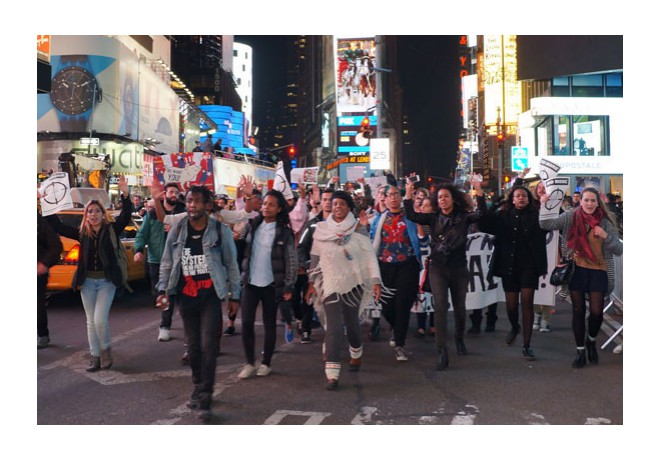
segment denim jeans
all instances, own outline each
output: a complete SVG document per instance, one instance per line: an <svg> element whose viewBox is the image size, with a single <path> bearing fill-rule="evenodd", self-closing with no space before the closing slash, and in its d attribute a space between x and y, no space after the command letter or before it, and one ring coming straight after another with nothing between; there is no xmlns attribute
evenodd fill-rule
<svg viewBox="0 0 660 460"><path fill-rule="evenodd" d="M210 403L214 387L216 368L217 346L216 338L218 330L218 326L221 315L221 303L214 291L201 305L192 306L182 306L177 299L176 303L182 317L185 331L194 388L194 393L203 405Z"/></svg>
<svg viewBox="0 0 660 460"><path fill-rule="evenodd" d="M84 282L81 288L81 297L86 316L88 341L91 355L98 357L101 351L110 348L111 343L111 339L109 323L109 314L116 290L116 286L110 281L106 279L88 278Z"/></svg>

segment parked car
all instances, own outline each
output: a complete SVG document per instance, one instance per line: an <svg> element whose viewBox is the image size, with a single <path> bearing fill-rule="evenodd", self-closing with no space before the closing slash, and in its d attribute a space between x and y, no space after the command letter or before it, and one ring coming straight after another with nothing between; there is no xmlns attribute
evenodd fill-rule
<svg viewBox="0 0 660 460"><path fill-rule="evenodd" d="M79 241L60 236L63 248L59 262L50 268L47 291L63 291L71 289L72 280L77 267L80 246ZM119 237L126 251L129 264L128 269L128 282L146 279L147 273L145 262L135 263L133 259L134 240L140 225L132 218L130 222ZM83 214L83 207L73 207L75 208L60 211L56 213L63 224L76 228L81 225ZM72 189L72 198L75 194L74 206L78 206L92 198L88 194L86 198L81 190ZM119 215L120 210L108 210L107 214L110 221L114 221L115 217ZM99 193L107 191L96 189L92 189L93 199L99 199ZM101 201L108 207L110 203L109 196ZM83 196L78 196L82 192Z"/></svg>

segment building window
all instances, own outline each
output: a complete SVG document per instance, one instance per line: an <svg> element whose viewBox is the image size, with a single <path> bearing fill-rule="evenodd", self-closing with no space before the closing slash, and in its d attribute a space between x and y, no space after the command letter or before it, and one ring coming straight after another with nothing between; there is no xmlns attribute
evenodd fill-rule
<svg viewBox="0 0 660 460"><path fill-rule="evenodd" d="M568 77L555 77L552 81L552 96L557 97L570 97L570 92L569 81Z"/></svg>
<svg viewBox="0 0 660 460"><path fill-rule="evenodd" d="M609 117L589 115L575 116L556 115L548 117L536 127L537 151L539 155L570 156L610 156L608 135L609 125Z"/></svg>
<svg viewBox="0 0 660 460"><path fill-rule="evenodd" d="M233 56L236 57L238 56L238 50L234 49L233 52Z"/></svg>
<svg viewBox="0 0 660 460"><path fill-rule="evenodd" d="M604 97L603 84L603 76L599 74L600 75L577 75L572 77L572 97Z"/></svg>
<svg viewBox="0 0 660 460"><path fill-rule="evenodd" d="M607 97L623 97L623 92L622 73L615 73L611 74L605 74L606 84L605 88Z"/></svg>

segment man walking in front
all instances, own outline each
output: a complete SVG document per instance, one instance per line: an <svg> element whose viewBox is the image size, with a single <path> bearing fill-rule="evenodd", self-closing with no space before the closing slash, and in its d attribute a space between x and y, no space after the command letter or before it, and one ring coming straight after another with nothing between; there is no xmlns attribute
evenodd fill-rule
<svg viewBox="0 0 660 460"><path fill-rule="evenodd" d="M175 305L180 309L188 342L188 349L194 387L188 406L199 411L199 417L206 422L211 418L211 405L215 379L217 350L216 339L221 311L221 300L229 295L229 310L234 312L238 310L240 294L240 278L235 247L229 227L209 217L208 212L212 199L211 191L202 186L191 186L186 195L186 205L187 217L176 224L169 231L161 262L158 286L160 296L157 304L172 308L168 303L168 296L173 296Z"/></svg>

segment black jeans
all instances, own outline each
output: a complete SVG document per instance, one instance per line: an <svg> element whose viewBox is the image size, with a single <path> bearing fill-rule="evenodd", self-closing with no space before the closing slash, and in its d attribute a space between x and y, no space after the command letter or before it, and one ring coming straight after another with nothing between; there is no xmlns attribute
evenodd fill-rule
<svg viewBox="0 0 660 460"><path fill-rule="evenodd" d="M247 283L243 288L241 296L242 338L247 364L255 365L255 335L254 326L257 308L260 302L262 307L262 314L264 329L264 343L262 361L263 364L270 366L275 347L276 339L276 328L278 299L276 299L275 286L258 287Z"/></svg>
<svg viewBox="0 0 660 460"><path fill-rule="evenodd" d="M44 337L49 336L47 312L46 309L46 290L48 279L48 274L37 276L37 327L38 337Z"/></svg>
<svg viewBox="0 0 660 460"><path fill-rule="evenodd" d="M179 309L182 317L187 340L187 344L194 388L194 393L199 399L202 404L210 403L213 391L216 369L216 359L217 345L216 338L221 310L221 303L214 291L203 304L194 307L184 306L177 300L176 305Z"/></svg>
<svg viewBox="0 0 660 460"><path fill-rule="evenodd" d="M385 318L389 324L393 327L396 346L404 347L409 325L410 311L412 306L415 301L418 289L420 265L416 258L413 257L402 263L386 263L379 261L382 282L385 287L396 290L394 297L385 296L381 297L383 306L382 311Z"/></svg>
<svg viewBox="0 0 660 460"><path fill-rule="evenodd" d="M302 332L307 332L311 334L312 328L312 322L314 311L313 304L309 304L305 302L304 298L308 284L308 276L305 274L299 274L296 281L295 288L292 299L294 311L297 318L301 320L301 328Z"/></svg>
<svg viewBox="0 0 660 460"><path fill-rule="evenodd" d="M454 312L455 332L455 338L462 339L464 334L466 317L466 297L469 280L469 272L467 266L458 268L452 267L438 267L431 264L429 271L430 283L433 293L436 309L436 315L435 319L436 329L436 344L438 348L445 348L447 335L447 314L449 306L449 293L450 293Z"/></svg>

